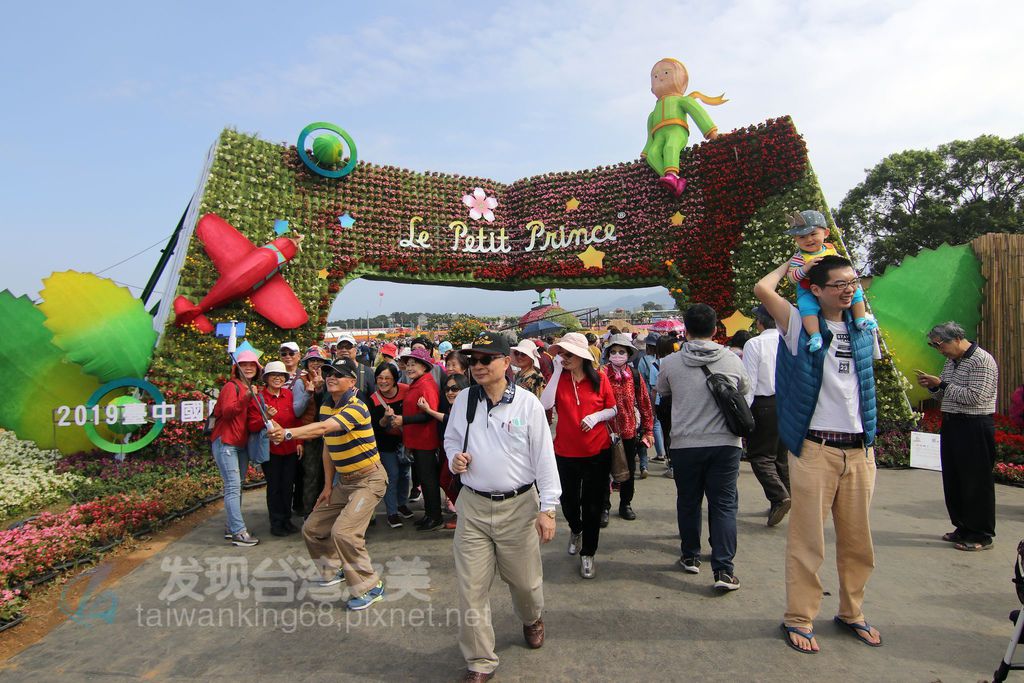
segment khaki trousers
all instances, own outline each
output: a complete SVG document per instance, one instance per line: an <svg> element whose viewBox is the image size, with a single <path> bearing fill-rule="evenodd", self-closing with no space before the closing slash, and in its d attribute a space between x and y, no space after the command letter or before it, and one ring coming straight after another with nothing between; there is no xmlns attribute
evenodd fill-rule
<svg viewBox="0 0 1024 683"><path fill-rule="evenodd" d="M372 566L365 542L365 531L378 503L384 495L388 480L383 466L378 463L353 474L341 476L339 483L334 486L329 501L313 510L302 527L302 534L311 558L325 570L325 576L334 574L339 568L343 568L347 585L353 597L359 597L375 586L380 579Z"/></svg>
<svg viewBox="0 0 1024 683"><path fill-rule="evenodd" d="M786 554L786 588L787 606L784 621L788 627L811 628L820 608L823 588L817 573L824 561L824 523L831 510L836 536L836 560L839 583L839 617L848 622L864 621L862 609L866 583L874 567L874 556L869 519L869 509L874 487L876 470L873 449L839 449L804 440L801 457L788 454L792 507L790 512Z"/></svg>
<svg viewBox="0 0 1024 683"><path fill-rule="evenodd" d="M542 568L539 537L534 526L539 508L539 498L535 489L505 501L492 501L464 488L456 500L458 516L453 548L460 606L459 646L470 670L487 673L493 672L498 665L490 607L489 594L496 568L501 578L509 587L516 616L526 625L536 623L543 611Z"/></svg>

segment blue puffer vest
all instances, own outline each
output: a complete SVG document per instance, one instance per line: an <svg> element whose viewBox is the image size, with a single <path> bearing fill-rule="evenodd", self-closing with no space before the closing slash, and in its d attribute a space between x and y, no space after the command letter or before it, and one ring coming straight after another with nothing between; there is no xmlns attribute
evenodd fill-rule
<svg viewBox="0 0 1024 683"><path fill-rule="evenodd" d="M777 356L776 394L779 438L791 453L799 456L816 407L822 380L824 360L833 336L820 313L819 322L823 340L822 350L813 353L806 351L807 333L801 328L797 355L792 355L784 340L780 340ZM859 386L859 396L862 422L867 445L873 444L876 432L877 414L873 368L873 332L859 330L854 325L849 311L844 311L844 319L850 332L853 357ZM799 315L794 308L791 314Z"/></svg>

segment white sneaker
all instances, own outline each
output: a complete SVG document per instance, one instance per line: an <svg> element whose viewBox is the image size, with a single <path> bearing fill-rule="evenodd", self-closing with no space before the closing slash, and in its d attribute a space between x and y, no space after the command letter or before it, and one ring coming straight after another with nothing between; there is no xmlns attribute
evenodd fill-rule
<svg viewBox="0 0 1024 683"><path fill-rule="evenodd" d="M580 550L582 543L582 533L576 534L570 533L570 538L567 550L569 555L576 555Z"/></svg>
<svg viewBox="0 0 1024 683"><path fill-rule="evenodd" d="M593 556L581 556L581 561L580 574L583 579L593 579L595 576L595 565Z"/></svg>

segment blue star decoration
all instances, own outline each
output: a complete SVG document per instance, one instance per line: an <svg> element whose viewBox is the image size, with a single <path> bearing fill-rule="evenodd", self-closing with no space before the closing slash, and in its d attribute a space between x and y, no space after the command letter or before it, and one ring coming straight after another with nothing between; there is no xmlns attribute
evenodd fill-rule
<svg viewBox="0 0 1024 683"><path fill-rule="evenodd" d="M356 219L354 219L347 211L338 217L339 222L342 228L348 229L352 227L356 223Z"/></svg>
<svg viewBox="0 0 1024 683"><path fill-rule="evenodd" d="M289 231L289 221L287 220L279 219L274 221L274 231L277 236L283 235Z"/></svg>

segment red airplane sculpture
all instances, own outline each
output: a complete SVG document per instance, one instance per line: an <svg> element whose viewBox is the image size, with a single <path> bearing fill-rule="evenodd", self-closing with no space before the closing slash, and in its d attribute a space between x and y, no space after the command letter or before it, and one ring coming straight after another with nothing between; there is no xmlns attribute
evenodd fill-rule
<svg viewBox="0 0 1024 683"><path fill-rule="evenodd" d="M296 255L302 237L278 237L268 244L258 248L229 223L215 214L207 214L199 220L196 233L221 276L206 296L197 304L192 304L185 296L179 296L174 300L175 323L182 326L193 324L201 333L213 333L214 327L204 314L241 297L247 297L257 312L281 328L294 329L308 322L308 314L278 270Z"/></svg>

